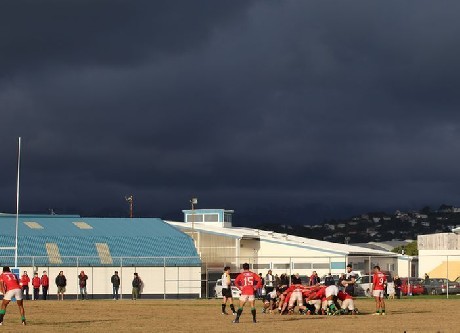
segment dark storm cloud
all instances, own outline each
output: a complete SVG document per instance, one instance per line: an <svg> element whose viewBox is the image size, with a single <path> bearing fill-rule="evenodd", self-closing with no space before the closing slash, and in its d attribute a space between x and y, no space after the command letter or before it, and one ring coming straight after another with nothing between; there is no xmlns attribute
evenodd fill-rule
<svg viewBox="0 0 460 333"><path fill-rule="evenodd" d="M191 195L198 195L202 206L218 206L249 212L276 203L277 207L320 207L322 212L342 207L395 208L460 201L456 188L460 178L457 172L459 141L458 115L460 79L460 45L457 40L460 28L456 15L460 6L456 3L339 1L240 2L48 1L34 2L17 1L9 3L1 13L0 28L0 90L2 157L2 210L11 210L15 171L15 136L24 136L23 209L42 210L50 208L94 214L122 214L124 209L123 195L134 192L139 213L167 217L185 208Z"/></svg>

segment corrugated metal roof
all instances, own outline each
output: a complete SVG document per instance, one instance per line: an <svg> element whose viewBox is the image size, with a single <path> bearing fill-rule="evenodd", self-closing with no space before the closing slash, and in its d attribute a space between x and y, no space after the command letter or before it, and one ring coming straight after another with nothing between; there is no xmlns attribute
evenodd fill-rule
<svg viewBox="0 0 460 333"><path fill-rule="evenodd" d="M84 218L77 216L32 216L19 216L18 235L18 257L24 257L35 256L35 265L54 264L49 261L55 258L48 253L46 244L56 244L63 264L75 264L75 257L85 257L86 263L95 266L100 266L109 261L107 257L102 261L100 254L105 251L111 256L114 265L119 265L119 257L124 257L122 265L155 266L163 266L165 260L161 258L153 259L145 257L180 257L173 259L167 259L166 264L170 266L200 266L200 262L192 239L160 219L154 218ZM14 246L15 224L15 215L0 215L0 246ZM11 257L14 253L10 250L0 250L0 262L5 262L5 257ZM22 222L35 222L43 228L31 228ZM82 229L77 227L74 222L82 223L92 227ZM19 258L20 265L27 265L31 259ZM105 250L96 248L98 243L108 245ZM186 259L182 257L196 257L192 259ZM86 264L79 261L80 266Z"/></svg>
<svg viewBox="0 0 460 333"><path fill-rule="evenodd" d="M313 239L278 233L270 231L249 228L237 227L225 228L202 223L195 223L194 228L203 232L212 233L234 238L239 238L258 237L262 241L275 241L280 243L284 243L288 245L300 247L306 247L320 251L345 255L365 255L396 256L396 254L390 252L374 250L345 244L335 243ZM180 229L191 229L191 223L178 222L172 221L165 221L168 223Z"/></svg>

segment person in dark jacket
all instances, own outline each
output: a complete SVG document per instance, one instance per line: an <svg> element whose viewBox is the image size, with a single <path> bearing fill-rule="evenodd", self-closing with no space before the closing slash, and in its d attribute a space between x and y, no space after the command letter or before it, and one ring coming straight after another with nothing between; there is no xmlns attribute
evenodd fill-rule
<svg viewBox="0 0 460 333"><path fill-rule="evenodd" d="M326 286L335 285L335 282L333 277L331 273L329 272L327 276L325 277L324 284Z"/></svg>
<svg viewBox="0 0 460 333"><path fill-rule="evenodd" d="M132 299L135 300L138 298L139 298L140 290L142 285L142 281L138 275L138 273L134 273L134 278L132 282Z"/></svg>
<svg viewBox="0 0 460 333"><path fill-rule="evenodd" d="M119 298L119 289L121 281L117 271L115 271L111 278L111 282L113 286L113 300L118 300Z"/></svg>
<svg viewBox="0 0 460 333"><path fill-rule="evenodd" d="M394 284L395 294L398 300L401 296L401 290L402 282L398 275L395 275L394 280Z"/></svg>
<svg viewBox="0 0 460 333"><path fill-rule="evenodd" d="M55 283L57 287L57 299L60 300L64 300L64 294L66 290L66 283L67 283L65 275L64 276L63 271L60 271L58 276L56 277L55 282Z"/></svg>

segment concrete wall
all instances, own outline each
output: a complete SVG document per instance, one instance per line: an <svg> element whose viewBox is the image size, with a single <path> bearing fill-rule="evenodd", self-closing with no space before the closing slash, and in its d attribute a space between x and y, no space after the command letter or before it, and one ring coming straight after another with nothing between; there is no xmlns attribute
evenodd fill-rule
<svg viewBox="0 0 460 333"><path fill-rule="evenodd" d="M58 274L62 270L67 279L66 294L76 297L79 292L78 279L78 275L82 269L88 277L87 284L87 291L90 298L111 298L112 292L112 286L110 279L116 269L121 279L121 284L119 292L126 297L130 297L132 290L132 280L134 276L134 271L138 273L144 284L142 292L144 298L163 298L166 293L166 298L182 298L199 297L201 293L201 267L90 267L34 267L41 277L43 271L46 270L50 278L49 295L56 297L57 288L55 284L55 279ZM34 269L31 267L21 267L21 274L25 269L32 280Z"/></svg>

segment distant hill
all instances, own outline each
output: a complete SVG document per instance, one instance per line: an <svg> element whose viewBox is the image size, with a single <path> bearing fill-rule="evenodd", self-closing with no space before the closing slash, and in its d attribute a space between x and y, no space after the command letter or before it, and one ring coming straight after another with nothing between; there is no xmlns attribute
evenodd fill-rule
<svg viewBox="0 0 460 333"><path fill-rule="evenodd" d="M460 225L460 208L448 205L441 205L437 210L433 211L427 206L418 211L403 212L398 210L394 213L378 212L371 212L351 217L347 219L335 219L327 220L322 223L314 225L282 224L261 224L256 227L263 230L270 230L278 232L292 234L298 236L340 243L355 243L378 242L397 240L405 240L409 239L416 240L417 236L421 234L426 234L446 232L450 232L455 227Z"/></svg>

